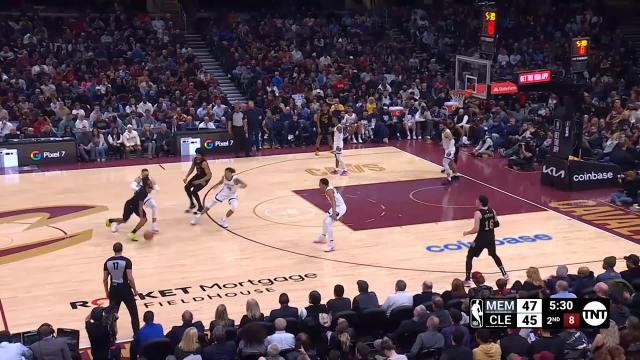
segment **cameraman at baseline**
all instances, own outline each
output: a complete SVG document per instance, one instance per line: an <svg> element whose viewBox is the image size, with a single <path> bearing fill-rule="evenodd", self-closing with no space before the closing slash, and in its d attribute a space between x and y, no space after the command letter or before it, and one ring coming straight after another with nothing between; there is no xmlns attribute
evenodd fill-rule
<svg viewBox="0 0 640 360"><path fill-rule="evenodd" d="M117 334L117 324L118 314L113 312L111 308L99 307L93 309L85 320L85 327L91 346L92 360L120 359L119 348L111 350L114 347Z"/></svg>
<svg viewBox="0 0 640 360"><path fill-rule="evenodd" d="M626 206L634 204L634 210L640 210L640 207L637 205L638 201L638 192L640 189L640 180L638 176L637 172L632 170L625 172L621 175L618 176L618 181L622 184L623 190L616 192L611 195L611 202L619 206Z"/></svg>
<svg viewBox="0 0 640 360"><path fill-rule="evenodd" d="M518 154L512 157L508 161L508 167L512 169L519 170L530 170L533 166L535 155L535 148L533 143L533 139L527 138L519 142L518 146Z"/></svg>

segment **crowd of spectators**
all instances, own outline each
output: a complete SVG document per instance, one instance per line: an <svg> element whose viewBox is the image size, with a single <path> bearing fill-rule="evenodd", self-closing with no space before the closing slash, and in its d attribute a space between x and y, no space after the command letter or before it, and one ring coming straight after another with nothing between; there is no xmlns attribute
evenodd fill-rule
<svg viewBox="0 0 640 360"><path fill-rule="evenodd" d="M279 295L277 308L265 313L255 299L246 300L246 313L240 319L231 319L224 304L219 304L208 326L188 311L183 311L179 324L170 327L156 322L152 311L146 311L143 316L144 324L134 338L134 344L140 356L146 359L163 359L170 355L178 359L230 360L237 359L297 360L414 359L478 360L525 359L640 359L640 257L633 254L624 257L627 270L616 269L616 257L610 256L603 260L601 273L596 274L587 267L581 266L575 274L570 274L566 265L558 266L554 275L542 279L539 269L532 267L527 270L524 281L515 281L508 287L508 281L500 278L493 287L487 283L481 272L472 273L473 286L466 290L461 279L453 279L450 290L435 293L432 281L424 281L418 293L409 292L404 280L397 280L394 291L380 299L365 280L359 280L356 285L358 294L352 299L345 297L345 286L335 285L332 298L327 300L316 290L309 292L308 305L298 308L291 306L286 292ZM470 328L469 300L473 298L595 298L608 299L610 323L603 329L570 329L554 331L520 328L486 330ZM121 348L116 344L118 317L107 308L95 307L86 319L86 329L91 345L93 359L117 359ZM67 351L61 351L60 344L54 343L59 354L42 358L37 349L54 345L52 325L44 324L39 329L42 340L29 348L11 343L9 333L0 331L0 353L13 355L5 359L69 359Z"/></svg>
<svg viewBox="0 0 640 360"><path fill-rule="evenodd" d="M551 144L550 128L564 99L552 90L493 96L489 101L470 99L460 111L449 114L443 111L443 104L451 100L449 91L455 87L454 56L458 54L477 56L480 27L479 8L449 3L446 7L424 9L394 8L385 13L366 14L305 12L296 17L284 16L286 12L227 14L218 15L201 27L214 53L220 57L225 70L264 114L264 121L252 125L265 142L253 141L253 147L313 145L317 129L314 117L326 103L333 115L333 122L347 124L346 140L355 144L364 141L385 142L390 139L439 140L439 122L444 122L461 133L458 140L461 145L477 147L472 152L479 156L504 156L512 159L509 166L520 169L530 169L535 160L542 160L549 153ZM640 138L636 124L640 117L640 89L632 52L617 26L617 19L606 17L602 8L589 2L576 6L570 2L541 4L515 0L498 4L498 48L493 60L493 80L510 79L519 71L543 68L552 70L555 78L571 77L569 40L574 36L591 36L591 55L585 71L575 75L574 82L583 84L574 91L581 102L578 110L584 125L583 158L615 162L625 170L637 167L640 158L636 150ZM392 29L398 30L404 37L389 37Z"/></svg>
<svg viewBox="0 0 640 360"><path fill-rule="evenodd" d="M83 160L104 161L108 156L116 158L143 151L149 157L174 153L172 134L179 130L189 131L218 126L220 119L216 114L225 99L215 79L201 67L191 49L184 47L184 35L168 17L151 17L145 14L133 15L118 12L110 14L93 14L56 17L33 14L17 16L5 16L0 22L0 130L0 136L6 141L30 140L36 138L73 138L77 140L79 157Z"/></svg>

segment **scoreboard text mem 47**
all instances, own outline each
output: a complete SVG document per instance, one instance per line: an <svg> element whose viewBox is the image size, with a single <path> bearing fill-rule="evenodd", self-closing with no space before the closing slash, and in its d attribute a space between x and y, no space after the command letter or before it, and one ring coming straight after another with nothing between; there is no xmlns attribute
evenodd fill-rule
<svg viewBox="0 0 640 360"><path fill-rule="evenodd" d="M475 298L470 300L470 325L474 328L542 328L554 329L609 328L609 299L526 299L504 298L489 298L485 299Z"/></svg>

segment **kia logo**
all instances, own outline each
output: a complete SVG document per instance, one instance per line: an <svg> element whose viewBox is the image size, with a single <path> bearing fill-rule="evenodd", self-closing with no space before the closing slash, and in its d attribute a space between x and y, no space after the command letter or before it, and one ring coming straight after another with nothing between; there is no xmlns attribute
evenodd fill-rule
<svg viewBox="0 0 640 360"><path fill-rule="evenodd" d="M558 171L556 167L551 166L547 167L545 164L543 167L543 173L546 174L550 175L554 177L558 177L563 178L565 177L565 170Z"/></svg>

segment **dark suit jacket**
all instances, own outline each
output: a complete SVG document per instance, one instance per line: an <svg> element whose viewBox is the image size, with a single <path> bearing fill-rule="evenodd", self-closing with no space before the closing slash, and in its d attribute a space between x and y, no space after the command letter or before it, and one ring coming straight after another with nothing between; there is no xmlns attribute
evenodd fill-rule
<svg viewBox="0 0 640 360"><path fill-rule="evenodd" d="M189 324L183 324L179 326L173 326L170 331L165 335L171 342L173 349L179 344L186 329L190 327L195 327L200 334L204 334L205 331L203 323L199 321Z"/></svg>
<svg viewBox="0 0 640 360"><path fill-rule="evenodd" d="M378 308L380 307L377 296L376 296L375 292L367 292L369 293L360 294L354 297L352 305L354 311L358 312L361 311L372 308Z"/></svg>
<svg viewBox="0 0 640 360"><path fill-rule="evenodd" d="M48 337L37 342L31 345L31 349L33 353L34 360L56 360L60 359L65 360L71 360L71 354L68 346L65 340L51 337Z"/></svg>
<svg viewBox="0 0 640 360"><path fill-rule="evenodd" d="M422 293L415 294L413 297L413 306L414 308L427 302L431 302L432 301L432 297L436 295L440 295L438 293L430 292L420 292Z"/></svg>
<svg viewBox="0 0 640 360"><path fill-rule="evenodd" d="M348 298L342 297L340 298L335 298L328 300L327 304L327 307L331 314L335 314L344 311L351 310L351 300Z"/></svg>
<svg viewBox="0 0 640 360"><path fill-rule="evenodd" d="M396 340L405 335L411 336L415 339L416 336L421 333L426 331L426 321L415 321L413 318L408 320L403 320L395 331L391 334L392 338Z"/></svg>
<svg viewBox="0 0 640 360"><path fill-rule="evenodd" d="M294 318L298 319L299 317L299 312L298 308L287 306L289 305L282 305L280 308L272 310L270 313L269 318L270 321L275 321L275 319L280 318Z"/></svg>

